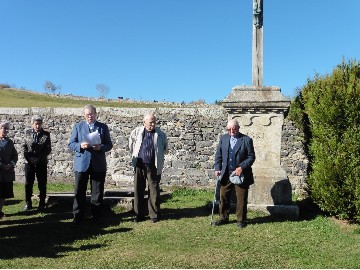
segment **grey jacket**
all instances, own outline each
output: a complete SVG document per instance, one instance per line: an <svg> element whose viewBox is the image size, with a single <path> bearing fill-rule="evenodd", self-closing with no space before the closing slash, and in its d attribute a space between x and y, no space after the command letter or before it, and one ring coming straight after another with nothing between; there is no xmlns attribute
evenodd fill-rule
<svg viewBox="0 0 360 270"><path fill-rule="evenodd" d="M164 155L167 153L168 149L168 143L166 134L158 128L155 128L154 140L155 156L155 165L157 169L157 174L159 175L162 173L164 164ZM133 159L139 158L138 157L139 153L143 138L144 128L144 127L136 127L131 133L129 139L129 148ZM134 166L137 164L133 164Z"/></svg>

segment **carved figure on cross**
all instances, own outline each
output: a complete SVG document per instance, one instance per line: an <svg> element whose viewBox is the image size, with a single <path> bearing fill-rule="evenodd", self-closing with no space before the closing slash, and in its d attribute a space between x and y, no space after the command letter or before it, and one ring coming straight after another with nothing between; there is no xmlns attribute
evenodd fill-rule
<svg viewBox="0 0 360 270"><path fill-rule="evenodd" d="M256 28L261 28L263 24L263 5L262 0L253 0L253 21Z"/></svg>

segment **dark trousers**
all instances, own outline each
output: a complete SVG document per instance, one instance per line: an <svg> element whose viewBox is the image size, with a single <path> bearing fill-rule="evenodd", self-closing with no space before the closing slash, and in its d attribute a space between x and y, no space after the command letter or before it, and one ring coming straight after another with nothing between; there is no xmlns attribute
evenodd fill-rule
<svg viewBox="0 0 360 270"><path fill-rule="evenodd" d="M134 211L137 216L141 218L145 216L145 208L144 210L145 202L144 198L146 186L146 180L148 184L148 209L150 218L159 218L160 210L160 175L157 175L157 170L155 165L146 165L140 162L139 161L135 168L134 181L134 188L135 192L134 197Z"/></svg>
<svg viewBox="0 0 360 270"><path fill-rule="evenodd" d="M46 193L47 179L47 165L46 163L42 164L32 165L27 163L24 168L25 174L25 200L27 205L32 206L32 202L31 198L33 193L33 187L35 180L35 176L36 176L38 184L39 192L39 198L40 200L39 205L41 206L45 206Z"/></svg>
<svg viewBox="0 0 360 270"><path fill-rule="evenodd" d="M106 172L95 172L90 165L90 168L85 172L75 172L75 186L73 207L73 211L74 217L79 218L83 218L86 210L86 195L87 185L90 178L91 194L91 211L92 215L96 220L102 216L102 208L104 191L104 187Z"/></svg>
<svg viewBox="0 0 360 270"><path fill-rule="evenodd" d="M238 185L233 184L233 183L229 181L224 184L223 183L221 184L220 193L220 207L219 209L220 219L228 221L229 220L230 206L231 193L233 189L235 187L237 201L236 208L236 214L237 222L246 222L247 212L248 190L248 188L243 188Z"/></svg>

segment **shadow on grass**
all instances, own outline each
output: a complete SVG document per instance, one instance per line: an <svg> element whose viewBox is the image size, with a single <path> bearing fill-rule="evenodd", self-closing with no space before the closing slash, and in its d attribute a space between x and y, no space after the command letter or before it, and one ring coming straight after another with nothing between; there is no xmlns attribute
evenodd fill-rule
<svg viewBox="0 0 360 270"><path fill-rule="evenodd" d="M5 200L5 201L4 205L6 206L19 204L19 203L23 202L22 200L9 199Z"/></svg>
<svg viewBox="0 0 360 270"><path fill-rule="evenodd" d="M283 217L271 215L265 213L261 213L260 216L251 217L251 213L247 215L249 224L258 224L267 223L284 222L291 221L296 222L313 220L318 216L326 215L326 213L321 210L313 201L311 198L307 198L296 202L296 204L299 208L299 217L296 219L290 219L286 217ZM204 208L190 209L180 209L179 213L185 215L187 214L187 217L191 217L211 215L213 204L212 200L206 204ZM236 210L236 203L232 201L230 209L230 214L235 216ZM214 204L214 218L217 218L219 214L219 204ZM201 214L202 209L206 211L206 214ZM229 222L232 223L237 223L236 219ZM192 211L194 212L187 213L187 211Z"/></svg>
<svg viewBox="0 0 360 270"><path fill-rule="evenodd" d="M35 210L24 213L22 212L6 216L9 218L1 220L1 225L7 225L0 228L0 244L1 248L0 259L10 259L28 257L37 257L56 258L64 256L66 252L80 250L100 249L107 244L91 244L91 239L102 235L126 232L132 229L128 228L116 228L108 230L105 227L118 226L123 214L116 214L109 205L105 205L104 210L104 222L99 225L93 222L91 218L87 218L82 222L78 224L70 223L73 216L71 211L64 211L64 209L72 209L72 204L61 202L52 204L41 214ZM82 246L80 241L79 246L75 248L73 243L78 240L84 240L88 240ZM19 217L15 219L12 217Z"/></svg>
<svg viewBox="0 0 360 270"><path fill-rule="evenodd" d="M202 206L193 208L178 208L174 209L165 206L165 203L169 200L173 199L170 193L162 193L161 195L160 216L160 220L177 220L185 218L192 218L204 216L208 216L209 214L208 210L207 205ZM132 209L127 212L123 213L122 220L125 221L133 221L135 214ZM149 220L148 206L148 202L146 198L143 206L145 218L147 220Z"/></svg>

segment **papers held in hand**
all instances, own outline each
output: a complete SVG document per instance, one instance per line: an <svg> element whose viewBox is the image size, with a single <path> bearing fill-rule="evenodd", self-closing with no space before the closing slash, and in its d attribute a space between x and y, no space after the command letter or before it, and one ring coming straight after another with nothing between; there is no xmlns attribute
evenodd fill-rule
<svg viewBox="0 0 360 270"><path fill-rule="evenodd" d="M101 144L101 140L100 135L97 131L95 131L88 134L85 134L85 140L83 140L91 145L89 146L93 146L96 145Z"/></svg>

